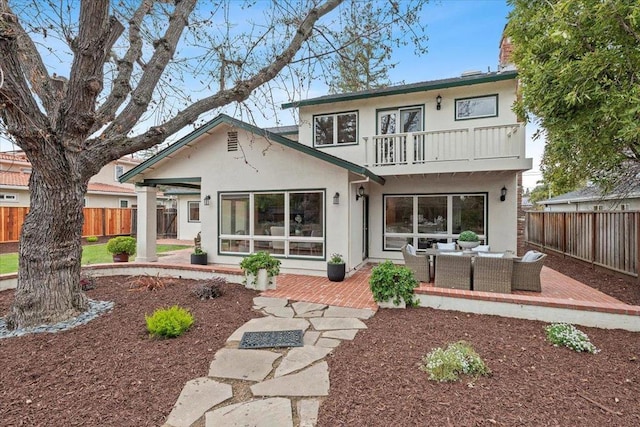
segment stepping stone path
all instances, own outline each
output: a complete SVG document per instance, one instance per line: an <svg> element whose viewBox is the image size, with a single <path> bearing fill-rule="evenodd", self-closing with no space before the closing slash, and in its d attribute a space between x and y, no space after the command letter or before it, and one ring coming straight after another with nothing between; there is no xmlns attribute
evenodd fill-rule
<svg viewBox="0 0 640 427"><path fill-rule="evenodd" d="M163 427L271 426L286 427L312 427L316 425L320 405L323 397L327 395L330 389L328 364L324 359L344 340L353 340L359 330L366 329L365 320L373 316L373 310L345 308L305 302L293 302L280 298L255 297L254 308L266 316L248 321L228 338L226 347L217 351L210 365L208 376L187 382ZM299 329L304 333L304 347L262 349L237 349L244 332L276 331Z"/></svg>

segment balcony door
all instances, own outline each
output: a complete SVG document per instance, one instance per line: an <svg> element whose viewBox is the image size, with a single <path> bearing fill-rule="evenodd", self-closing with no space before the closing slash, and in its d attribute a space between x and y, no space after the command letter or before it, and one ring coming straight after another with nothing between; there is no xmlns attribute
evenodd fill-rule
<svg viewBox="0 0 640 427"><path fill-rule="evenodd" d="M377 163L386 164L406 163L407 137L398 135L413 132L418 132L423 130L423 111L422 107L412 107L377 111L377 134L375 150Z"/></svg>

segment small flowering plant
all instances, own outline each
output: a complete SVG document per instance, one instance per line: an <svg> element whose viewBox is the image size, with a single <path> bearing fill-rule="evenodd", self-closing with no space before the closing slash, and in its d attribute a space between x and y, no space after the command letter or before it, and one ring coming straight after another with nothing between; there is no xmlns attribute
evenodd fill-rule
<svg viewBox="0 0 640 427"><path fill-rule="evenodd" d="M421 370L429 374L429 380L443 382L458 381L459 375L463 374L476 377L481 376L487 376L492 373L481 358L469 344L463 341L460 341L449 345L446 349L436 348L422 358L423 363L420 367Z"/></svg>
<svg viewBox="0 0 640 427"><path fill-rule="evenodd" d="M554 346L565 346L577 352L588 352L594 354L600 352L590 341L587 335L570 324L562 323L555 323L545 327L546 337Z"/></svg>

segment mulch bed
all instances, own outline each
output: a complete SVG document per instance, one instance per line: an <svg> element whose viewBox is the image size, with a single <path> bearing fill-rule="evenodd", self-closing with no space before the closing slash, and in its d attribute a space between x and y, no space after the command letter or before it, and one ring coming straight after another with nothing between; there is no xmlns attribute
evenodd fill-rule
<svg viewBox="0 0 640 427"><path fill-rule="evenodd" d="M554 347L544 339L544 323L539 322L421 308L402 310L380 310L353 341L344 341L329 358L331 391L321 406L318 426L466 426L595 425L640 426L640 335L636 333L580 327L602 352L592 355ZM159 291L129 291L131 277L97 278L97 288L88 292L89 298L115 301L115 310L83 326L58 334L40 334L0 340L0 425L21 426L162 426L186 381L206 375L213 356L235 329L258 314L251 309L252 299L257 293L236 285L226 285L223 297L203 302L189 294L195 281L179 280ZM468 379L455 383L433 383L418 367L424 355L433 349L460 340L469 341L494 373L489 378ZM634 279L622 280L561 256L549 255L547 265L631 304L640 300ZM145 328L144 315L176 303L191 310L196 320L193 328L181 337L169 340L150 339ZM5 315L13 297L13 291L0 292L0 315Z"/></svg>

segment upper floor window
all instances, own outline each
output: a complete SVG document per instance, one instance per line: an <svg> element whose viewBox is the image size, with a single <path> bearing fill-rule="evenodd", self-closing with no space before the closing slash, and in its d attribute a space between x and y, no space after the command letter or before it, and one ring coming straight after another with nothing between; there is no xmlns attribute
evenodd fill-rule
<svg viewBox="0 0 640 427"><path fill-rule="evenodd" d="M118 181L118 180L124 173L124 166L120 165L116 165L115 168L115 180Z"/></svg>
<svg viewBox="0 0 640 427"><path fill-rule="evenodd" d="M478 97L457 99L455 101L455 120L463 120L498 116L498 94Z"/></svg>
<svg viewBox="0 0 640 427"><path fill-rule="evenodd" d="M378 134L383 135L403 133L418 132L423 130L423 112L422 107L411 107L409 108L403 108L386 110L381 110L377 112L378 120Z"/></svg>
<svg viewBox="0 0 640 427"><path fill-rule="evenodd" d="M314 146L328 146L342 144L353 144L357 143L357 112L346 112L333 114L314 116Z"/></svg>

